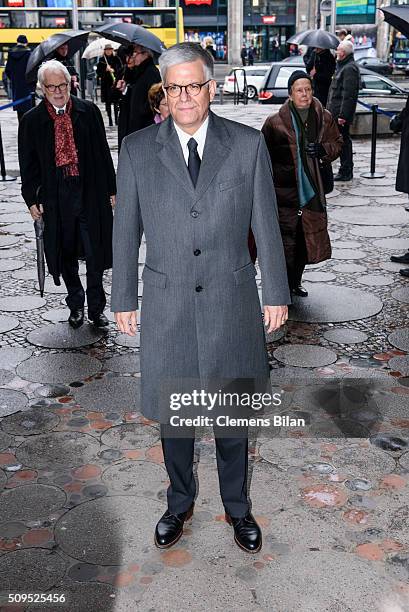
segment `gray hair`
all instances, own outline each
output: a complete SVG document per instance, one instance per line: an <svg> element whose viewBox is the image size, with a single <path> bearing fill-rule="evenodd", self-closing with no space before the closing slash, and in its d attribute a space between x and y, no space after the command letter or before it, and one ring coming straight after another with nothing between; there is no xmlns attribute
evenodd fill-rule
<svg viewBox="0 0 409 612"><path fill-rule="evenodd" d="M345 39L339 43L338 48L343 50L347 56L352 54L354 51L354 46L352 42L349 40Z"/></svg>
<svg viewBox="0 0 409 612"><path fill-rule="evenodd" d="M209 52L201 47L201 45L197 43L187 42L176 44L163 52L159 58L159 67L163 82L166 83L166 75L167 69L178 64L195 62L199 60L203 63L204 75L205 80L209 80L213 78L214 72L214 62L213 58Z"/></svg>
<svg viewBox="0 0 409 612"><path fill-rule="evenodd" d="M62 63L57 60L49 60L43 63L42 63L38 71L37 76L40 87L44 86L45 76L45 72L61 72L64 76L67 83L71 83L71 77L66 67Z"/></svg>

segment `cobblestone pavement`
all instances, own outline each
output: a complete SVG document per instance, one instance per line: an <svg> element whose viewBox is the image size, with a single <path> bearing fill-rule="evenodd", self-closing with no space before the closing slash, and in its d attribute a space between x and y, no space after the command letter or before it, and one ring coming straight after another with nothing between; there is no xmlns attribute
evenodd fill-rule
<svg viewBox="0 0 409 612"><path fill-rule="evenodd" d="M338 186L327 201L334 252L332 260L309 268L304 277L311 296L294 304L286 331L267 338L274 386L283 391L282 413L307 419L308 430L276 428L274 436L252 435L250 473L253 511L264 531L264 547L256 556L246 555L233 542L231 528L225 523L218 491L213 441L206 430L197 444L199 492L193 519L180 542L167 552L153 547L153 526L165 508L167 479L156 426L139 414L139 337L131 341L117 332L112 323L107 335L92 331L87 325L74 333L67 328L63 289L48 281L44 300L36 291L35 244L32 226L21 197L19 181L0 184L0 574L1 610L59 610L96 612L200 610L294 612L407 612L409 608L409 329L408 322L409 285L389 259L391 254L408 249L406 197L393 190L400 141L393 137L378 142L378 167L386 177L370 181L358 175L369 168L370 145L367 140L354 142L356 177L352 183ZM11 111L1 113L8 173L17 175L16 120ZM238 108L227 105L216 107L216 112L259 128L271 109L254 105ZM6 604L8 593L65 594L66 603ZM111 129L108 135L115 155L115 132ZM109 294L110 273L104 279Z"/></svg>

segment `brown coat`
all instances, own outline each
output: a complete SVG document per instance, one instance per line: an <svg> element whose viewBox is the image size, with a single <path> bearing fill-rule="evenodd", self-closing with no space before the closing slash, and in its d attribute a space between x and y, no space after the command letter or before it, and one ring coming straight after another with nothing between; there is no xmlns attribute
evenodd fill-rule
<svg viewBox="0 0 409 612"><path fill-rule="evenodd" d="M296 242L296 231L300 212L297 182L297 167L298 161L296 135L292 123L289 102L288 100L281 108L279 112L269 117L264 124L262 129L272 161L275 188L277 197L280 225L286 257L287 265L292 263L295 256ZM308 263L317 263L331 257L331 247L328 235L327 226L326 201L322 183L318 160L308 158L309 170L319 191L318 198L320 209L310 207L310 203L302 208L302 225L307 251ZM335 160L340 154L343 142L337 126L332 116L321 104L317 99L313 97L313 107L317 115L318 133L318 139L328 155L321 161L329 163Z"/></svg>

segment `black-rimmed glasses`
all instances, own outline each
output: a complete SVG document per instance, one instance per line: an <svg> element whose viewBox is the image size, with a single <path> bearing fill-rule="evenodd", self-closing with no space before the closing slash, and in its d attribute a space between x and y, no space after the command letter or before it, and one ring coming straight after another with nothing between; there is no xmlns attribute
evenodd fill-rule
<svg viewBox="0 0 409 612"><path fill-rule="evenodd" d="M46 85L43 86L50 92L53 93L57 90L60 92L64 92L66 91L68 87L68 83L65 82L57 85L52 84Z"/></svg>
<svg viewBox="0 0 409 612"><path fill-rule="evenodd" d="M186 85L182 85L172 84L165 87L164 88L167 93L170 97L177 98L182 94L182 90L184 89L186 93L191 96L196 96L200 93L202 88L209 83L213 79L210 79L203 83L191 83Z"/></svg>

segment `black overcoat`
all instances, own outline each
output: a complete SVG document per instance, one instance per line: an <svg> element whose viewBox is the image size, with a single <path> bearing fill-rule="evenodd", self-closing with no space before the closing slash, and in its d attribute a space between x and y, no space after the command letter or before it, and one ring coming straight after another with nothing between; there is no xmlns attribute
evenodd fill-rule
<svg viewBox="0 0 409 612"><path fill-rule="evenodd" d="M72 119L75 143L77 148L80 174L83 186L83 206L96 265L100 271L112 267L112 225L113 217L110 196L116 193L115 172L100 111L93 103L71 96L72 104ZM25 114L19 126L18 142L20 170L22 183L22 195L28 207L38 203L43 204L45 229L44 236L45 255L49 271L58 285L61 272L61 228L59 214L57 182L57 174L54 149L54 124L43 101L37 107Z"/></svg>
<svg viewBox="0 0 409 612"><path fill-rule="evenodd" d="M113 55L109 56L104 56L99 61L97 65L97 75L100 79L101 87L101 102L110 102L112 97L112 90L115 82L121 69L122 65L121 61L118 57ZM113 77L112 79L112 74L106 70L107 64L114 70Z"/></svg>
<svg viewBox="0 0 409 612"><path fill-rule="evenodd" d="M138 66L131 70L125 71L125 79L129 85L126 94L122 98L120 102L120 110L118 124L118 135L119 147L122 140L126 135L144 128L154 123L154 115L150 107L148 99L148 93L150 88L153 84L161 82L160 72L155 65L152 58L148 58Z"/></svg>
<svg viewBox="0 0 409 612"><path fill-rule="evenodd" d="M405 107L400 114L400 119L402 127L401 130L401 143L398 166L396 178L396 190L405 193L409 193L409 170L408 172L409 164L409 96Z"/></svg>
<svg viewBox="0 0 409 612"><path fill-rule="evenodd" d="M28 61L31 53L30 49L22 45L17 45L9 51L7 63L5 69L6 76L11 80L12 90L13 102L26 97L35 91L35 84L26 82L25 74ZM32 100L30 99L14 107L13 110L23 112L30 110L33 106Z"/></svg>

